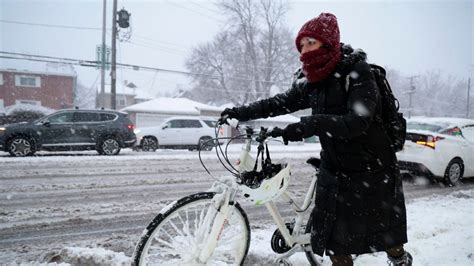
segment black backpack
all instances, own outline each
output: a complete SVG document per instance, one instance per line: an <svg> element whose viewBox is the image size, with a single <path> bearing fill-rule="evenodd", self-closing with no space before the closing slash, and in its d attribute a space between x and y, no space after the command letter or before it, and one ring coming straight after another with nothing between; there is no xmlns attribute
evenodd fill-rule
<svg viewBox="0 0 474 266"><path fill-rule="evenodd" d="M375 80L380 92L382 103L382 112L381 117L376 115L375 119L382 124L384 130L392 143L391 145L395 152L402 151L406 137L406 121L402 113L399 112L399 101L396 99L386 78L386 72L384 68L374 64L370 64L371 70L375 78ZM347 89L349 84L345 83Z"/></svg>

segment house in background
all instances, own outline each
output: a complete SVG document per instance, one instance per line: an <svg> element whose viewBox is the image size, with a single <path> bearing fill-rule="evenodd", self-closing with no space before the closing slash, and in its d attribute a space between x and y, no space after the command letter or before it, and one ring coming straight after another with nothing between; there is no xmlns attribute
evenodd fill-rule
<svg viewBox="0 0 474 266"><path fill-rule="evenodd" d="M156 98L156 97L138 87L133 83L125 80L123 83L118 83L116 87L116 109L119 110L131 105L137 104L143 102ZM111 108L111 84L105 84L104 89L104 93L102 96L100 91L100 87L98 87L96 101L96 107L98 108L102 107L107 108Z"/></svg>
<svg viewBox="0 0 474 266"><path fill-rule="evenodd" d="M220 117L220 114L226 106L217 107L201 103L185 98L174 98L163 97L126 107L120 110L128 113L130 118L137 128L143 127L158 126L162 124L165 119L175 116L187 116L210 117L217 119ZM242 123L241 128L244 128L246 124L258 130L262 126L271 128L276 127L284 128L287 125L291 123L300 122L299 118L292 115L284 115L282 116L264 119L259 119ZM226 126L224 129L224 135L228 137L238 135L237 131Z"/></svg>
<svg viewBox="0 0 474 266"><path fill-rule="evenodd" d="M36 72L24 70L6 69L0 69L0 109L6 108L13 105L22 104L27 104L41 106L53 109L73 108L73 98L77 76L74 74L56 73L42 72Z"/></svg>
<svg viewBox="0 0 474 266"><path fill-rule="evenodd" d="M259 119L243 122L242 123L244 126L247 125L257 130L261 127L270 128L270 129L274 127L285 128L288 124L300 122L300 118L290 114L285 114L287 115L283 115L275 117L271 117L264 119Z"/></svg>
<svg viewBox="0 0 474 266"><path fill-rule="evenodd" d="M208 105L185 98L175 98L162 97L140 103L123 108L120 110L129 113L131 119L135 124L138 127L158 126L166 119L173 116L201 116L218 118L223 109L223 108Z"/></svg>

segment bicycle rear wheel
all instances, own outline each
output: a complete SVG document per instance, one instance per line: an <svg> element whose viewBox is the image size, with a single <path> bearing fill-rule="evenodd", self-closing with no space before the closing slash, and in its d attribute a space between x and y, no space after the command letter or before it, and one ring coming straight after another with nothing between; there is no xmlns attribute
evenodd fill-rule
<svg viewBox="0 0 474 266"><path fill-rule="evenodd" d="M133 260L133 265L197 265L201 264L212 265L241 265L245 259L249 248L250 236L250 231L248 219L245 213L238 203L231 205L228 218L224 224L217 245L208 261L204 262L199 261L199 255L204 245L204 240L214 220L212 216L207 225L204 220L207 214L215 213L215 208L212 199L215 193L207 192L191 195L183 198L174 203L166 210L156 216L143 233L135 249Z"/></svg>
<svg viewBox="0 0 474 266"><path fill-rule="evenodd" d="M311 266L321 266L323 262L323 258L313 253L311 249L311 245L310 244L304 246L305 250L304 250L306 257L309 262ZM305 233L308 234L308 233L311 234L312 216L310 216L308 220L307 225L305 229Z"/></svg>

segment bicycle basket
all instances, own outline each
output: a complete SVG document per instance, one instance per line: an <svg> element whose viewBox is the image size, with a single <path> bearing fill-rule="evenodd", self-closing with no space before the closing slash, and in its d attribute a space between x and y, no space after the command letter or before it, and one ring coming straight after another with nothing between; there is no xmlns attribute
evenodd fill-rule
<svg viewBox="0 0 474 266"><path fill-rule="evenodd" d="M241 179L240 188L245 198L246 198L256 205L260 205L277 198L287 189L291 173L289 164L265 164L260 172L256 170L243 172L240 177Z"/></svg>

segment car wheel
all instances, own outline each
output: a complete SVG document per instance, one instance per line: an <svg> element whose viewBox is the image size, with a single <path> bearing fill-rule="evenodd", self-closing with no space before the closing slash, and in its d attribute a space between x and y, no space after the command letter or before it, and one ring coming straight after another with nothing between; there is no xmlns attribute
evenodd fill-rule
<svg viewBox="0 0 474 266"><path fill-rule="evenodd" d="M150 152L155 152L158 148L158 143L157 139L156 139L152 137L146 137L142 139L142 141L141 146L143 151Z"/></svg>
<svg viewBox="0 0 474 266"><path fill-rule="evenodd" d="M18 137L14 137L10 142L9 140L8 148L8 152L9 152L11 156L20 157L33 155L35 152L34 141L30 138L22 136L16 136Z"/></svg>
<svg viewBox="0 0 474 266"><path fill-rule="evenodd" d="M198 150L209 151L214 147L214 142L213 142L211 137L202 137L199 139L198 146Z"/></svg>
<svg viewBox="0 0 474 266"><path fill-rule="evenodd" d="M99 154L106 155L118 155L121 149L120 146L120 144L116 138L112 136L108 136L104 138L100 143L97 150Z"/></svg>
<svg viewBox="0 0 474 266"><path fill-rule="evenodd" d="M458 184L461 180L463 176L464 170L464 165L462 160L458 158L453 158L449 163L445 171L444 179L446 184L450 186L453 186Z"/></svg>

